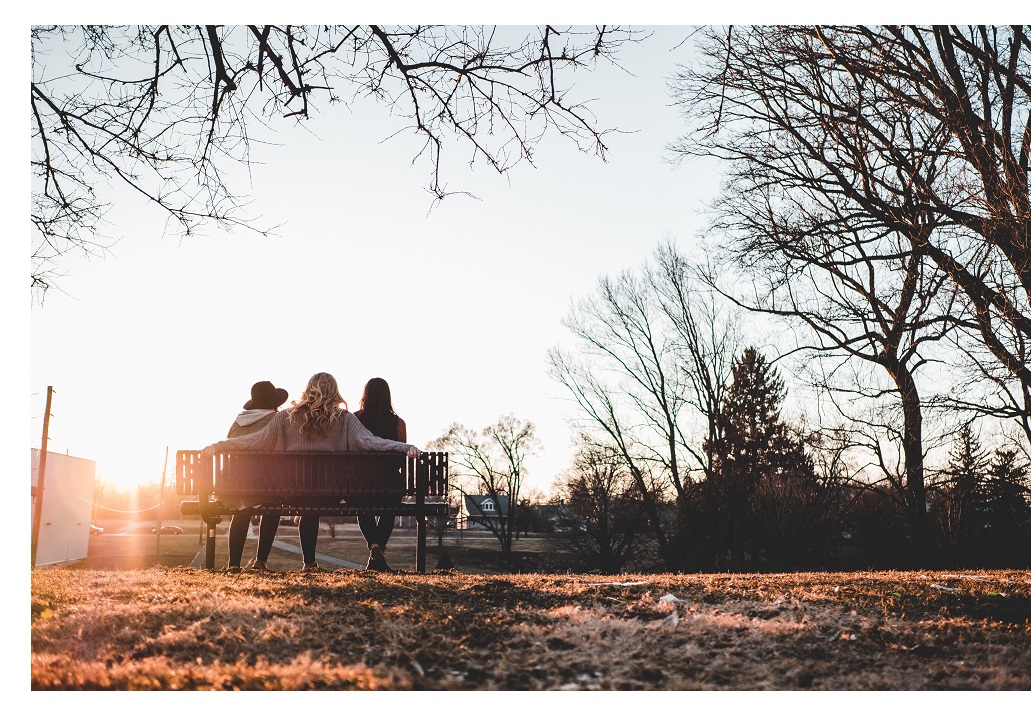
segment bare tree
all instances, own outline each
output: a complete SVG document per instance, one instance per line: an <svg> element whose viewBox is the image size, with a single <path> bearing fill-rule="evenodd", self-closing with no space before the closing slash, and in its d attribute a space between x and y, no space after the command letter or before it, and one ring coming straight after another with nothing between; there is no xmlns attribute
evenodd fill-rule
<svg viewBox="0 0 1031 718"><path fill-rule="evenodd" d="M409 129L422 137L431 170L429 188L438 200L449 193L441 174L441 155L447 142L458 141L470 149L470 161L482 160L502 174L521 161L533 162L533 148L548 129L570 139L579 149L606 156L605 133L586 105L568 93L572 73L614 59L622 45L641 38L635 31L603 26L583 29L543 26L527 31L497 27L249 25L245 26L165 25L157 26L33 26L31 108L34 230L32 284L43 293L57 274L60 258L68 252L101 253L105 248L99 231L109 202L100 193L105 180L113 180L163 209L174 227L188 234L204 223L259 229L222 177L228 162L249 162L253 125L283 120L302 120L329 105L369 96L408 122Z"/></svg>
<svg viewBox="0 0 1031 718"><path fill-rule="evenodd" d="M771 184L733 203L724 200L718 224L734 238L724 256L739 270L746 269L751 285L750 296L724 288L724 294L749 310L783 319L801 330L801 341L789 351L803 353L802 361L830 394L847 396L847 403L895 401L901 410L901 430L897 432L905 457L905 490L897 494L906 497L905 512L912 525L919 553L927 548L924 476L924 409L918 382L922 368L942 353L933 345L955 328L953 297L946 279L906 238L893 234L837 233L813 229L836 210L828 201L815 208L811 202L795 202L792 196L770 200ZM868 375L847 371L856 362L871 364L884 371L882 376ZM715 270L708 275L713 286L726 285ZM851 407L845 411L855 420L858 412Z"/></svg>
<svg viewBox="0 0 1031 718"><path fill-rule="evenodd" d="M638 273L625 272L615 279L601 278L596 295L581 301L573 308L564 323L577 340L574 351L553 348L549 353L549 372L568 389L578 408L577 420L584 423L588 433L600 435L621 456L639 491L662 561L671 569L683 568L686 557L678 543L677 531L662 515L662 503L672 498L681 517L686 517L694 471L707 476L712 470L712 456L706 453L705 442L719 428L715 419L729 376L737 341L733 323L710 295L692 288L689 263L667 242Z"/></svg>
<svg viewBox="0 0 1031 718"><path fill-rule="evenodd" d="M457 488L454 484L449 484L446 497L448 506L448 514L445 516L434 516L428 519L430 534L436 538L438 551L442 551L443 547L444 539L455 525L455 521L459 511L459 492Z"/></svg>
<svg viewBox="0 0 1031 718"><path fill-rule="evenodd" d="M560 525L573 552L585 558L606 574L618 574L626 563L634 559L640 547L642 536L645 532L647 519L637 487L619 453L581 434L578 441L579 447L571 467L558 481L557 493L566 511L560 518Z"/></svg>
<svg viewBox="0 0 1031 718"><path fill-rule="evenodd" d="M451 425L444 435L430 443L427 449L449 451L449 466L453 476L460 481L465 480L474 490L490 497L496 507L500 507L507 502L507 511L499 510L496 516L486 515L479 517L499 541L503 559L510 559L523 482L526 475L525 463L528 458L537 454L541 449L534 424L509 415L501 416L497 422L477 432L456 423ZM463 492L469 493L468 486Z"/></svg>
<svg viewBox="0 0 1031 718"><path fill-rule="evenodd" d="M729 169L723 204L745 200L738 215L775 233L787 207L834 208L795 218L794 237L802 243L828 235L899 236L909 255L929 259L962 293L966 309L957 325L975 345L969 353L988 391L982 402L968 405L984 413L1017 419L1031 438L1031 367L1027 361L1031 327L1031 260L1028 161L1031 150L1031 42L1024 27L891 26L787 27L706 28L699 36L701 63L680 73L672 88L690 124L689 132L673 149L681 154L721 157Z"/></svg>

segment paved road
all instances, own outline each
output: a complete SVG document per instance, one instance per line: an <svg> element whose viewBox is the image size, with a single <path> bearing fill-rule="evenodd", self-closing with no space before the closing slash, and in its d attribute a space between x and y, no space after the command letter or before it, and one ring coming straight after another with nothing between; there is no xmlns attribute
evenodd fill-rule
<svg viewBox="0 0 1031 718"><path fill-rule="evenodd" d="M316 552L316 561L320 564L330 565L350 569L365 569L363 565L330 556ZM282 542L277 540L273 543L273 547L300 555L301 551L300 547L287 543ZM205 560L205 550L203 547L195 557L190 566L194 568L203 568Z"/></svg>

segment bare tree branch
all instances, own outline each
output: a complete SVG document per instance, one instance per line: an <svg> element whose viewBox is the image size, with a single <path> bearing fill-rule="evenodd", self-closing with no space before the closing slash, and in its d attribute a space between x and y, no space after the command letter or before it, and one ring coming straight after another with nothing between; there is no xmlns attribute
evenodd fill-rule
<svg viewBox="0 0 1031 718"><path fill-rule="evenodd" d="M249 163L251 146L247 120L304 119L345 95L371 97L408 122L408 129L425 137L431 167L429 187L437 201L449 195L441 176L443 149L456 141L473 148L473 157L503 174L521 161L533 162L533 148L546 132L555 131L604 159L606 129L567 92L572 72L614 61L622 45L643 39L640 32L614 27L555 29L547 26L526 32L488 27L281 26L162 26L33 26L32 31L33 265L33 285L44 292L67 252L97 253L103 248L97 231L108 206L96 194L101 179L114 178L166 212L176 230L189 234L212 222L224 228L244 227L268 233L242 212L245 205L223 182L220 170L233 163Z"/></svg>

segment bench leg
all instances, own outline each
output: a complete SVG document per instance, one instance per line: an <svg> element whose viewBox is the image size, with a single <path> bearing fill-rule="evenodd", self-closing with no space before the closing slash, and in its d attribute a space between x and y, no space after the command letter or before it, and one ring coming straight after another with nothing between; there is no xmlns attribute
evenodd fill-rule
<svg viewBox="0 0 1031 718"><path fill-rule="evenodd" d="M417 571L420 573L426 573L426 516L417 516Z"/></svg>
<svg viewBox="0 0 1031 718"><path fill-rule="evenodd" d="M210 570L214 569L215 553L215 532L216 523L207 523L207 533L205 553L205 567Z"/></svg>

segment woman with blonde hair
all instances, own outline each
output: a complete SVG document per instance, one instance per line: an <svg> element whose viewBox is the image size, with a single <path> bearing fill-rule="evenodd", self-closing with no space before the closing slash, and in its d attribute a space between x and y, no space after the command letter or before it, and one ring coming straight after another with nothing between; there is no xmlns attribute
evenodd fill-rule
<svg viewBox="0 0 1031 718"><path fill-rule="evenodd" d="M337 451L389 451L403 453L410 457L418 457L421 451L413 445L374 436L347 408L347 404L339 393L337 381L330 373L320 372L312 376L300 398L288 410L277 413L261 431L245 436L220 441L203 448L202 456L209 457L216 453L233 450L242 451L298 452ZM305 571L320 570L315 558L319 521L319 516L303 516L299 525L299 534Z"/></svg>

